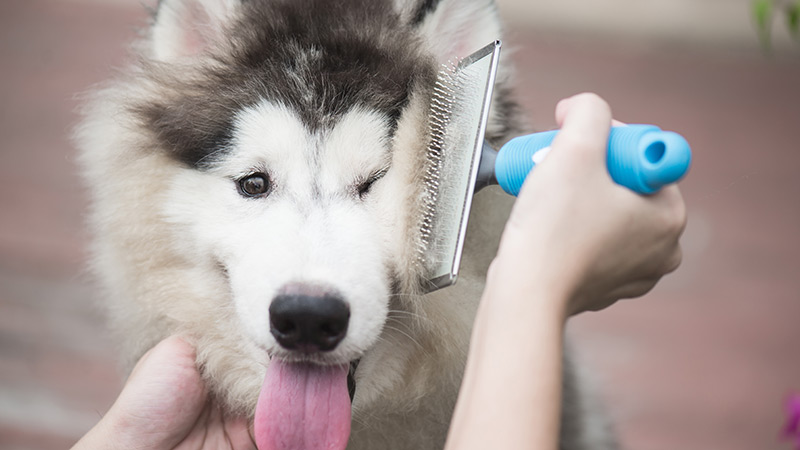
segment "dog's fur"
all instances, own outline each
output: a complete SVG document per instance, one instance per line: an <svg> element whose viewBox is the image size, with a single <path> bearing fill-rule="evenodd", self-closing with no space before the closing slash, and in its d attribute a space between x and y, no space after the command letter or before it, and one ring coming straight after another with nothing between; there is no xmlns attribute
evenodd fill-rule
<svg viewBox="0 0 800 450"><path fill-rule="evenodd" d="M86 182L92 192L93 266L103 284L112 330L121 340L123 356L130 364L166 335L179 333L193 340L204 379L230 414L252 415L270 354L289 359L299 357L279 346L269 332L268 307L281 286L300 281L336 290L348 303L352 312L347 336L335 350L310 356L317 364L357 361L351 449L441 449L461 379L475 308L512 199L491 188L476 196L458 285L421 297L415 260L423 184L429 96L439 63L468 54L501 36L495 5L486 0L162 0L145 38L137 44L135 63L89 99L77 136ZM569 381L566 386L562 441L563 449L607 448L603 432L586 420L586 405ZM519 132L505 65L501 69L487 137L497 145ZM267 196L246 199L236 186L239 179L256 172L268 174L272 187Z"/></svg>

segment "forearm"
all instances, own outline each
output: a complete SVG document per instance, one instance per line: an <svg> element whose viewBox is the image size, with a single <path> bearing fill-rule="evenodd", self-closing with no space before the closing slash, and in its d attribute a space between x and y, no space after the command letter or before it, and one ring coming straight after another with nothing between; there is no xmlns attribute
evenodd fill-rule
<svg viewBox="0 0 800 450"><path fill-rule="evenodd" d="M565 303L553 297L561 294L540 284L540 289L521 291L518 283L509 283L507 277L514 272L506 267L494 267L489 276L473 333L467 368L458 403L454 415L446 448L452 450L497 448L508 449L557 449L561 398L563 333L565 316L561 307Z"/></svg>
<svg viewBox="0 0 800 450"><path fill-rule="evenodd" d="M118 445L119 436L116 436L109 428L106 417L97 424L74 445L70 450L99 450L97 449L113 450L119 448L125 448Z"/></svg>

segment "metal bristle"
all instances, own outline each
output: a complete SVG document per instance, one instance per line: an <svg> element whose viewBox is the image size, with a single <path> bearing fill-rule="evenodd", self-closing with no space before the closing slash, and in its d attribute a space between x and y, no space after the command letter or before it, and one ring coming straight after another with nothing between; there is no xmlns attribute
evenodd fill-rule
<svg viewBox="0 0 800 450"><path fill-rule="evenodd" d="M453 284L457 277L465 240L467 226L483 145L489 103L498 61L499 41L495 41L466 57L443 64L432 89L429 110L429 133L422 171L423 192L418 204L418 232L416 241L415 270L419 270L420 287L427 293Z"/></svg>
<svg viewBox="0 0 800 450"><path fill-rule="evenodd" d="M458 61L455 60L443 65L438 73L431 99L431 106L429 116L429 130L430 136L426 156L426 165L424 181L425 191L422 203L422 217L420 225L420 239L417 247L418 253L417 264L424 267L426 259L430 254L431 236L433 229L440 186L443 152L447 139L446 135L457 97L460 78L458 72Z"/></svg>

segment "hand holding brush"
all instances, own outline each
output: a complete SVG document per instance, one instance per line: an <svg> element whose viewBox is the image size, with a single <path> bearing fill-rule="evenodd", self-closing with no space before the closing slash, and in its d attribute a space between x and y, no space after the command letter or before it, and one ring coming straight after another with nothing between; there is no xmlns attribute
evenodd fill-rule
<svg viewBox="0 0 800 450"><path fill-rule="evenodd" d="M439 72L432 96L430 118L430 138L427 151L426 190L420 224L419 264L424 270L424 289L431 291L449 286L457 280L473 195L487 185L498 184L509 194L517 195L531 173L542 170L551 158L573 158L569 155L557 155L559 146L574 144L579 148L587 146L587 137L580 128L564 135L564 129L545 132L514 138L497 151L484 140L489 114L501 43L496 41ZM628 197L639 194L661 198L671 194L659 195L660 191L674 192L671 186L687 174L691 161L691 151L685 139L677 133L664 131L653 125L612 126L610 114L599 143L601 151L593 156L599 158L601 175L627 190ZM577 176L575 171L564 166L554 177L565 176L565 183L557 183L563 190L590 193L593 188L591 179ZM535 202L548 203L564 195L559 189L552 188L540 193ZM566 106L574 102L575 98L562 102L557 113L558 124L564 122ZM560 238L570 240L578 239L563 232Z"/></svg>
<svg viewBox="0 0 800 450"><path fill-rule="evenodd" d="M606 168L606 145L611 124L610 107L594 94L582 94L560 102L555 115L562 130L552 144L553 152L524 182L503 235L499 250L487 277L487 283L476 318L465 375L445 449L558 449L560 418L564 328L567 316L581 311L604 309L619 298L639 296L651 289L660 278L677 267L682 257L678 241L686 222L685 207L677 186L666 186L653 195L643 196L613 182Z"/></svg>

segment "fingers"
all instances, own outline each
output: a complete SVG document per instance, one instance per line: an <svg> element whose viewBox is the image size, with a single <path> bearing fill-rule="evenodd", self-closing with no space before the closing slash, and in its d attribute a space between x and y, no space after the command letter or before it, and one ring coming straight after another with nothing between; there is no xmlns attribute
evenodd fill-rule
<svg viewBox="0 0 800 450"><path fill-rule="evenodd" d="M682 252L679 241L687 225L688 217L687 209L679 189L676 184L664 187L661 191L650 197L656 209L655 213L663 228L665 235L672 239L671 243L672 247L667 249L663 254L663 263L660 267L664 274L673 272L678 268L682 260Z"/></svg>
<svg viewBox="0 0 800 450"><path fill-rule="evenodd" d="M679 237L685 230L688 219L687 209L681 193L677 185L673 184L662 189L661 194L666 204L665 212L669 217L669 223L673 232Z"/></svg>
<svg viewBox="0 0 800 450"><path fill-rule="evenodd" d="M254 444L256 441L254 428L254 424L252 421L248 423L247 428L248 435L249 439L249 443L253 444L251 448L255 449L256 447Z"/></svg>
<svg viewBox="0 0 800 450"><path fill-rule="evenodd" d="M537 263L537 269L547 270L555 260L558 267L576 277L554 276L549 278L578 284L565 290L576 294L568 309L581 310L605 308L620 298L638 297L650 291L664 275L673 271L680 265L682 257L679 238L686 225L686 208L677 186L668 186L652 196L639 195L612 182L606 164L609 133L612 125L621 126L626 124L612 120L611 110L607 103L595 94L580 94L559 102L556 108L556 119L561 129L552 145L553 151L523 186L503 236L501 254L513 254L523 247L531 254L548 254L551 264ZM538 229L537 240L526 239L532 229Z"/></svg>
<svg viewBox="0 0 800 450"><path fill-rule="evenodd" d="M621 286L615 289L606 296L606 304L600 308L594 309L596 311L604 308L612 304L621 299L628 299L637 298L643 296L652 290L661 278L661 276L655 276L657 277L643 279L631 282Z"/></svg>
<svg viewBox="0 0 800 450"><path fill-rule="evenodd" d="M665 260L665 263L663 271L664 275L674 272L680 265L682 261L683 253L680 245L676 245L676 246L671 256Z"/></svg>
<svg viewBox="0 0 800 450"><path fill-rule="evenodd" d="M195 351L193 347L183 339L177 336L170 336L157 344L146 352L139 360L130 374L129 379L134 377L140 371L153 364L150 360L164 361L175 360L183 362L188 361L195 362Z"/></svg>
<svg viewBox="0 0 800 450"><path fill-rule="evenodd" d="M572 152L580 152L579 158L601 161L605 168L606 150L612 118L611 110L608 104L601 98L595 94L585 93L560 101L556 108L556 120L561 130L552 144L554 149L560 147L568 148Z"/></svg>
<svg viewBox="0 0 800 450"><path fill-rule="evenodd" d="M203 410L207 397L207 390L195 363L195 350L189 343L179 337L170 337L156 345L140 360L126 383L124 388L104 419L107 428L111 430L121 448L135 444L142 448L171 448L187 436ZM166 421L165 417L175 419Z"/></svg>
<svg viewBox="0 0 800 450"><path fill-rule="evenodd" d="M160 342L142 357L130 375L115 405L118 410L136 413L140 408L150 408L154 405L161 405L164 411L172 407L175 411L182 410L186 404L191 404L190 410L199 412L207 394L207 389L196 366L196 353L194 347L185 340L176 336L171 336ZM174 395L176 386L181 388L182 395L177 397Z"/></svg>

